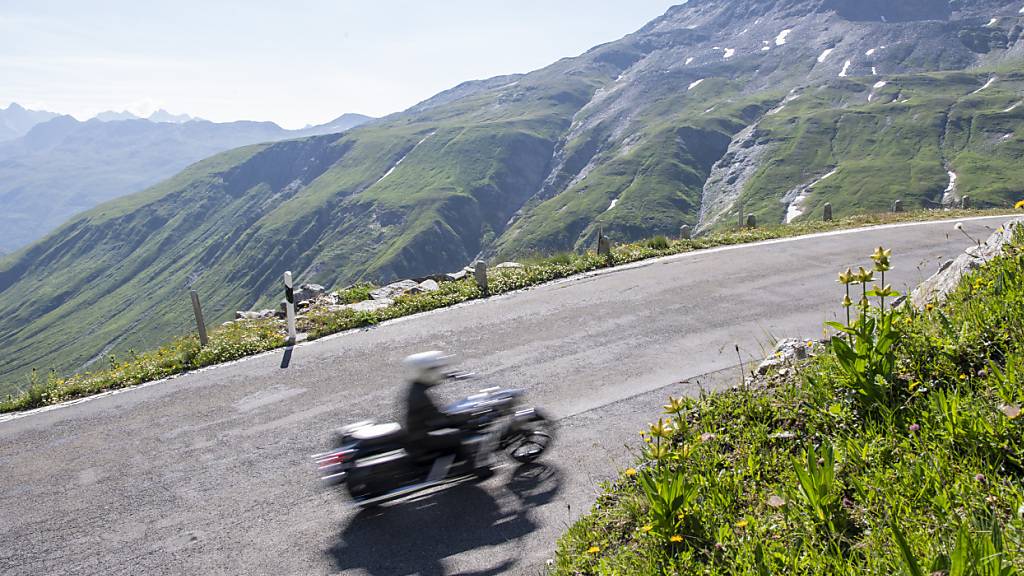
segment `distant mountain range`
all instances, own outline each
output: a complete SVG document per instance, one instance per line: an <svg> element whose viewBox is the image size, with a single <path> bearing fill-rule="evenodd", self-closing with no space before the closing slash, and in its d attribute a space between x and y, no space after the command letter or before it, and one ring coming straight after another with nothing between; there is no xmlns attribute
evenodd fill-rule
<svg viewBox="0 0 1024 576"><path fill-rule="evenodd" d="M505 258L592 246L599 229L617 241L677 232L683 223L705 230L734 226L740 213L754 213L760 222L775 223L820 217L822 204L830 201L836 216L886 209L898 197L909 207L940 206L969 194L977 206L1009 206L1024 195L1024 0L693 0L668 11L633 34L530 73L466 82L404 111L343 133L249 146L212 156L145 191L93 208L0 264L0 374L22 374L31 366L73 371L110 352L145 348L189 327L188 285L199 290L211 322L228 318L234 310L277 303L282 271L293 270L300 281L336 285L363 279L381 281L457 269L477 257Z"/></svg>
<svg viewBox="0 0 1024 576"><path fill-rule="evenodd" d="M104 122L125 120L146 119L152 122L179 123L183 123L193 120L202 120L199 118L195 118L187 114L172 114L163 109L159 109L147 117L141 117L127 111L115 112L117 111L107 111L97 114L94 118Z"/></svg>
<svg viewBox="0 0 1024 576"><path fill-rule="evenodd" d="M249 144L340 132L370 120L366 116L346 114L328 123L299 130L286 130L271 122L242 122L215 123L160 111L145 119L136 118L129 113L106 113L84 123L69 116L54 116L43 112L30 112L13 105L1 113L5 117L42 119L19 137L0 143L0 204L4 209L0 214L0 253L14 251L42 237L76 214L109 200L141 190L171 176L193 163L222 151ZM29 121L24 119L18 126L24 127Z"/></svg>
<svg viewBox="0 0 1024 576"><path fill-rule="evenodd" d="M12 103L6 108L0 108L0 142L20 137L27 133L33 126L59 116L59 114L45 111L35 111L24 108L16 103Z"/></svg>

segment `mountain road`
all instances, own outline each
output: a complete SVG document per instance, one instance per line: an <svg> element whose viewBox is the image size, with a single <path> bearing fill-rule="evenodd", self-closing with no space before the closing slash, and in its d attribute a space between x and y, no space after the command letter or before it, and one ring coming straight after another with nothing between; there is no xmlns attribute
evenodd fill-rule
<svg viewBox="0 0 1024 576"><path fill-rule="evenodd" d="M4 574L456 574L543 573L560 534L594 502L601 481L615 478L631 461L640 428L658 417L666 396L719 390L739 383L737 345L747 371L782 337L821 338L823 322L839 318L842 292L835 275L849 266L866 265L878 244L893 249L894 269L887 278L901 292L915 285L971 244L949 220L846 231L682 254L593 273L339 335L74 404L0 419L0 572ZM399 418L404 387L401 358L431 348L457 353L457 367L477 374L437 390L448 401L491 385L525 388L528 403L543 407L558 420L558 438L540 466L504 466L487 482L456 487L371 511L356 511L340 490L320 489L310 455L326 450L331 429L369 416L381 421ZM1008 217L963 220L967 233L982 240Z"/></svg>

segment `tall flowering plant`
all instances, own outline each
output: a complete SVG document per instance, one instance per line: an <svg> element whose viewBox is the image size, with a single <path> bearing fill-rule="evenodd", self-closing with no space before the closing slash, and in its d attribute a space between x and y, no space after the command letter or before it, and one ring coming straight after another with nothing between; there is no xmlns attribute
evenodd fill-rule
<svg viewBox="0 0 1024 576"><path fill-rule="evenodd" d="M900 335L897 325L893 322L896 312L892 308L886 309L886 299L895 297L899 294L885 283L885 273L891 270L891 251L880 247L870 256L874 263L870 270L860 267L856 273L851 269L839 274L839 282L845 286L843 305L846 310L847 323L829 322L829 326L844 334L846 338L832 338L831 347L848 384L856 393L865 408L872 409L891 405L890 384L895 366L895 345ZM861 298L857 305L857 315L855 319L851 317L851 309L854 304L851 298L851 286L861 285ZM868 290L868 285L874 282L877 272L881 286L874 284ZM878 298L878 307L871 306L871 297Z"/></svg>

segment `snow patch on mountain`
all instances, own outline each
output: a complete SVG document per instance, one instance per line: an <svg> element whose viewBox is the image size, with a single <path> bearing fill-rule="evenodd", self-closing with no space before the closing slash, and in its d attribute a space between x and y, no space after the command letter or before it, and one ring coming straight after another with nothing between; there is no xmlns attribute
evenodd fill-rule
<svg viewBox="0 0 1024 576"><path fill-rule="evenodd" d="M980 88L970 94L977 94L988 88L995 82L999 79L995 76L993 76Z"/></svg>
<svg viewBox="0 0 1024 576"><path fill-rule="evenodd" d="M851 60L846 60L844 64L843 68L839 74L837 75L840 77L847 77L849 69L852 63Z"/></svg>
<svg viewBox="0 0 1024 576"><path fill-rule="evenodd" d="M792 31L792 29L785 29L779 33L775 39L775 44L778 46L782 46L786 44L786 40L789 35Z"/></svg>
<svg viewBox="0 0 1024 576"><path fill-rule="evenodd" d="M1020 101L1010 106L1002 111L1003 113L1007 113L1011 112L1023 104L1024 104L1024 101Z"/></svg>
<svg viewBox="0 0 1024 576"><path fill-rule="evenodd" d="M731 48L725 48L723 57L724 59L728 59L732 58L735 54L735 49Z"/></svg>
<svg viewBox="0 0 1024 576"><path fill-rule="evenodd" d="M993 27L1000 20L997 18L993 18L984 26L987 27Z"/></svg>
<svg viewBox="0 0 1024 576"><path fill-rule="evenodd" d="M609 206L606 210L606 212L611 210L614 209L619 201L619 200L618 196L616 198L612 200Z"/></svg>
<svg viewBox="0 0 1024 576"><path fill-rule="evenodd" d="M797 189L795 194L789 201L785 218L785 223L790 223L798 217L804 214L803 204L809 196L815 186L837 173L838 167L801 189Z"/></svg>
<svg viewBox="0 0 1024 576"><path fill-rule="evenodd" d="M824 63L832 52L834 51L834 48L828 48L821 53L817 59L817 62Z"/></svg>
<svg viewBox="0 0 1024 576"><path fill-rule="evenodd" d="M943 204L950 204L954 202L955 198L956 184L958 176L954 171L947 171L948 177L948 185L944 192L943 198L942 200Z"/></svg>
<svg viewBox="0 0 1024 576"><path fill-rule="evenodd" d="M869 102L873 101L876 96L876 91L886 86L888 82L884 81L879 81L874 84L872 92L869 94L868 99Z"/></svg>
<svg viewBox="0 0 1024 576"><path fill-rule="evenodd" d="M704 82L705 79L702 78L697 80L693 82L689 85L688 90L692 90Z"/></svg>
<svg viewBox="0 0 1024 576"><path fill-rule="evenodd" d="M393 173L398 166L414 151L428 139L436 133L436 131L432 131L423 138L415 145L393 165L391 167L382 177L375 182L375 184L379 183Z"/></svg>

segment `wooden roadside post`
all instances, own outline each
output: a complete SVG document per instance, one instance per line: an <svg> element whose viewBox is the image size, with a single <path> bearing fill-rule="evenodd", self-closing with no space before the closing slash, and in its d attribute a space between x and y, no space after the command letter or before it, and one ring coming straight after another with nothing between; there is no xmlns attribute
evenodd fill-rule
<svg viewBox="0 0 1024 576"><path fill-rule="evenodd" d="M288 344L295 344L297 340L295 322L295 309L294 294L292 274L290 271L285 271L284 277L286 309L287 331L287 340Z"/></svg>
<svg viewBox="0 0 1024 576"><path fill-rule="evenodd" d="M208 337L197 291L191 288L190 292L191 300L197 326L201 347L205 347L208 343Z"/></svg>

